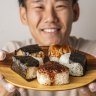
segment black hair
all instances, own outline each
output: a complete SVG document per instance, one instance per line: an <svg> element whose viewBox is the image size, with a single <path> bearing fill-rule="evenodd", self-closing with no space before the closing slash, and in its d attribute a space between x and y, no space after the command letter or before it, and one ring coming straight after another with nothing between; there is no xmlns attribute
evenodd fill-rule
<svg viewBox="0 0 96 96"><path fill-rule="evenodd" d="M18 0L19 4L19 6L25 7L25 0Z"/></svg>
<svg viewBox="0 0 96 96"><path fill-rule="evenodd" d="M25 7L25 0L18 0L19 4L19 6ZM72 0L74 6L75 2L76 4L78 0Z"/></svg>
<svg viewBox="0 0 96 96"><path fill-rule="evenodd" d="M79 1L77 0L72 0L73 5Z"/></svg>

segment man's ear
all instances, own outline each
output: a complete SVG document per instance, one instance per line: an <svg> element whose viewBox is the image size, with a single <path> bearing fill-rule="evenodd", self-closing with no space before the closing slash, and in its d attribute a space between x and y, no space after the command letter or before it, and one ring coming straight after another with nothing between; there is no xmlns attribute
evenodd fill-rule
<svg viewBox="0 0 96 96"><path fill-rule="evenodd" d="M22 23L26 25L27 25L27 15L26 11L27 11L25 7L20 7L20 18Z"/></svg>
<svg viewBox="0 0 96 96"><path fill-rule="evenodd" d="M79 17L80 13L80 11L78 3L77 3L73 5L73 22L77 21Z"/></svg>

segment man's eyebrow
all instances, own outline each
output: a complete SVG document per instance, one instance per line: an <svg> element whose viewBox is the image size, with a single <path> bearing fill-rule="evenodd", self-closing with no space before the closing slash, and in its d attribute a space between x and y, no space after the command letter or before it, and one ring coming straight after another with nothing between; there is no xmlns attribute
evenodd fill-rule
<svg viewBox="0 0 96 96"><path fill-rule="evenodd" d="M72 3L72 0L56 0L56 2L60 2L60 1L65 3L69 3L67 4Z"/></svg>
<svg viewBox="0 0 96 96"><path fill-rule="evenodd" d="M42 2L44 0L30 0L33 2Z"/></svg>

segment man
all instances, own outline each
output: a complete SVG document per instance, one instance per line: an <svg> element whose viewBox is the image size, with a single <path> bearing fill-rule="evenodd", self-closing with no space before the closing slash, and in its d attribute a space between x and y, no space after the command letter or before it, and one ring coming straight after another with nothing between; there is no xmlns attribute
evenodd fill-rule
<svg viewBox="0 0 96 96"><path fill-rule="evenodd" d="M68 44L72 47L79 50L84 51L95 56L96 56L96 41L91 42L91 41L80 39L78 39L74 37L69 37L71 30L72 24L76 21L78 20L79 14L79 7L77 1L78 0L19 0L20 10L20 16L22 23L28 26L31 33L34 39L35 40L31 39L30 40L22 42L13 42L9 43L3 48L2 49L6 51L1 51L1 57L8 52L12 52L17 49L23 46L36 43L42 46L48 46L52 44L57 44L64 45ZM27 96L48 96L79 96L79 92L82 96L93 96L93 92L95 92L96 90L96 83L92 83L87 86L82 88L65 91L58 91L54 92L46 91L35 91L31 90L25 91L21 89L19 91L22 95L22 96L26 95ZM6 95L10 94L8 95L10 96L14 94L14 92L13 92L15 88L14 86L4 81L3 77L1 75L1 82L4 88L8 91L8 89L11 89L9 93ZM26 93L27 91L28 93L28 94ZM3 57L2 60L4 59Z"/></svg>

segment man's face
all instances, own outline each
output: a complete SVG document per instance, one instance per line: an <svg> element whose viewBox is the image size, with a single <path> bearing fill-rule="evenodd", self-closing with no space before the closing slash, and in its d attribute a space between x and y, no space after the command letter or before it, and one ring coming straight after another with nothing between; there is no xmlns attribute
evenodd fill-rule
<svg viewBox="0 0 96 96"><path fill-rule="evenodd" d="M63 44L67 43L68 38L70 33L73 20L74 16L74 13L72 4L72 0L26 0L26 8L21 8L20 14L21 12L21 18L23 22L23 23L27 24L34 38L39 45L44 45L42 46L46 45L47 46L53 44Z"/></svg>

